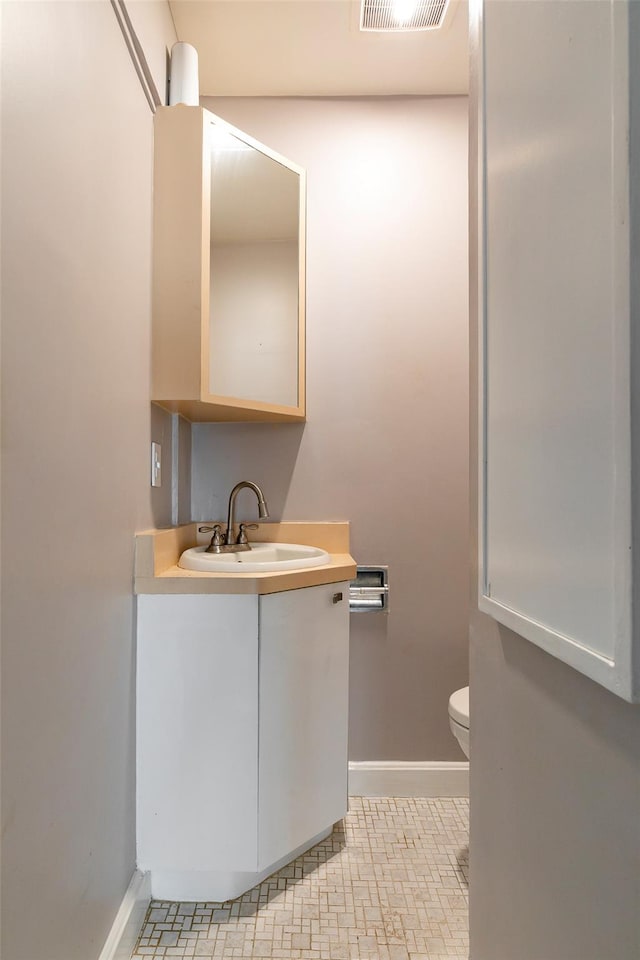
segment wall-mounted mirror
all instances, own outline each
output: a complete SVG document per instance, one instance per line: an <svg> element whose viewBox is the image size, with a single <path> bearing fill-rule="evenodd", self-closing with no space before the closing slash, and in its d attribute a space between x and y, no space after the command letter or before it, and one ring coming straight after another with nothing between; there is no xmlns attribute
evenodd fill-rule
<svg viewBox="0 0 640 960"><path fill-rule="evenodd" d="M304 170L202 108L181 105L158 109L155 119L153 341L152 400L171 410L178 411L191 420L300 421L305 419L305 180Z"/></svg>
<svg viewBox="0 0 640 960"><path fill-rule="evenodd" d="M298 365L301 294L300 286L301 250L300 226L301 174L296 168L212 121L209 126L211 189L210 220L210 389L213 394L240 397L285 406L297 406L299 400Z"/></svg>

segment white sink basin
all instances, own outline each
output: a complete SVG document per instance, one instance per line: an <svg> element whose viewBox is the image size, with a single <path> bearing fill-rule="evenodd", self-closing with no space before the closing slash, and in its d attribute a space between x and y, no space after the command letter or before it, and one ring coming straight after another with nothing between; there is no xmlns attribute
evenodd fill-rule
<svg viewBox="0 0 640 960"><path fill-rule="evenodd" d="M316 547L306 545L266 542L251 544L251 550L234 553L206 553L206 546L199 546L188 549L181 555L178 565L185 569L203 572L221 572L242 573L269 572L300 569L310 567L320 566L329 563L330 557L326 551Z"/></svg>

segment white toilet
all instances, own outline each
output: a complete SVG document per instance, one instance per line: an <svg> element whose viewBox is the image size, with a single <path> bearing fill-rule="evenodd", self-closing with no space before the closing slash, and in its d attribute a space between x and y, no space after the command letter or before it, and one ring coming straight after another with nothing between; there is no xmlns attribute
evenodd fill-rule
<svg viewBox="0 0 640 960"><path fill-rule="evenodd" d="M450 727L466 757L470 758L469 725L469 687L467 686L456 691L450 696L448 708Z"/></svg>

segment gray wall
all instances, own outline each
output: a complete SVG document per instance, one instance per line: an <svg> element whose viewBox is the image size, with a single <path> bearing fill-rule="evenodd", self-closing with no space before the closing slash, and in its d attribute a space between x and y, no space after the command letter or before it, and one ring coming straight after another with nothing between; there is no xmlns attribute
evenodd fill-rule
<svg viewBox="0 0 640 960"><path fill-rule="evenodd" d="M307 326L308 421L306 425L201 425L194 427L193 490L194 520L223 517L230 488L238 479L249 478L263 485L274 519L303 520L347 519L352 523L352 553L360 564L389 564L391 613L352 616L350 757L355 760L464 759L448 729L447 702L451 691L467 683L468 452L467 415L467 98L402 98L337 100L203 99L205 106L305 167L308 175ZM240 498L240 512L253 519L255 505Z"/></svg>
<svg viewBox="0 0 640 960"><path fill-rule="evenodd" d="M109 2L15 3L2 3L2 322L3 451L2 502L2 960L89 960L98 956L135 867L134 765L134 659L133 540L135 531L171 520L171 482L151 496L149 484L149 442L158 438L171 465L171 419L149 405L152 117ZM175 39L167 4L145 4L144 22L156 32L156 71L161 75L168 45Z"/></svg>
<svg viewBox="0 0 640 960"><path fill-rule="evenodd" d="M640 954L640 823L640 707L628 704L475 610L477 552L473 543L471 587L471 821L470 928L472 960L635 960ZM471 399L472 531L476 531L476 410L477 302L471 297ZM471 291L476 290L476 197L472 188L470 235ZM475 149L476 85L472 82L470 184L474 188L477 157ZM635 43L640 35L640 5L631 4L635 18ZM518 64L517 49L512 51L512 65ZM636 91L640 90L636 69Z"/></svg>

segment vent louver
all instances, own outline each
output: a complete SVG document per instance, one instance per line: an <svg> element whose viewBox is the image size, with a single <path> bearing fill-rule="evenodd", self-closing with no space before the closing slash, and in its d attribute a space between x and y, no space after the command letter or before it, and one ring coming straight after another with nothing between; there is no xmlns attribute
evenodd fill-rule
<svg viewBox="0 0 640 960"><path fill-rule="evenodd" d="M361 8L360 29L364 31L384 31L389 32L427 30L437 29L442 25L449 0L401 0L362 0Z"/></svg>

